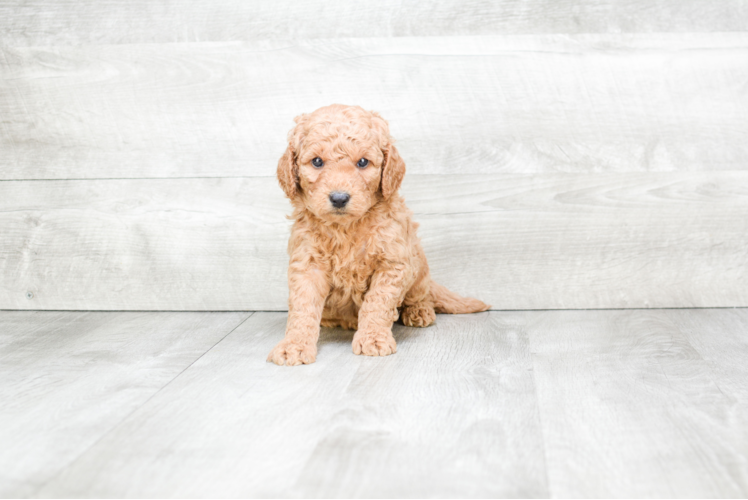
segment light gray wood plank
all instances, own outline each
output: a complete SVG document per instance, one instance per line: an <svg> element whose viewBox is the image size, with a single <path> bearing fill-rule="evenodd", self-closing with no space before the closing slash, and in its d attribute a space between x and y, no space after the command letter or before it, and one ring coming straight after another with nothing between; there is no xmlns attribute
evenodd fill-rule
<svg viewBox="0 0 748 500"><path fill-rule="evenodd" d="M325 329L317 364L295 368L279 367L263 362L266 353L282 335L286 314L257 313L79 460L38 492L39 496L107 497L112 496L370 497L479 496L547 496L543 458L527 337L510 322L495 319L487 313L468 317L439 317L435 326L427 329L394 328L400 347L398 354L383 359L354 356L350 348L351 331Z"/></svg>
<svg viewBox="0 0 748 500"><path fill-rule="evenodd" d="M250 315L246 313L145 313L16 312L2 311L0 317L0 443L0 497L27 497L77 459L131 413L152 397Z"/></svg>
<svg viewBox="0 0 748 500"><path fill-rule="evenodd" d="M726 395L734 399L736 404L745 409L740 412L735 412L734 416L741 416L747 425L743 426L748 439L748 376L748 309L721 310L697 309L698 310L670 311L668 317L679 329L712 370L714 381Z"/></svg>
<svg viewBox="0 0 748 500"><path fill-rule="evenodd" d="M718 2L659 0L588 0L545 2L538 0L464 1L450 0L435 4L413 1L387 0L375 3L360 0L331 2L317 0L300 3L286 0L244 2L239 0L208 3L192 0L130 1L93 1L5 0L0 3L0 26L5 44L18 46L71 44L181 42L274 39L298 39L367 36L373 32L381 36L426 36L523 33L538 33L748 31L748 9L745 2L738 0L723 0Z"/></svg>
<svg viewBox="0 0 748 500"><path fill-rule="evenodd" d="M724 393L715 382L712 371L672 319L679 311L561 311L538 313L527 317L545 446L550 490L553 497L742 497L748 494L748 448L743 438L745 433L734 399Z"/></svg>
<svg viewBox="0 0 748 500"><path fill-rule="evenodd" d="M411 173L584 172L745 170L748 163L748 91L748 33L710 33L702 34L618 34L378 38L227 43L152 44L0 49L0 179L116 178L272 175L294 116L336 101L378 110L387 118Z"/></svg>
<svg viewBox="0 0 748 500"><path fill-rule="evenodd" d="M418 498L451 497L505 498L548 497L544 453L527 334L515 314L491 312L467 316L439 315L435 326L426 329L398 328L398 353L383 360L364 359L328 429L313 451L294 489L297 496L327 498Z"/></svg>
<svg viewBox="0 0 748 500"><path fill-rule="evenodd" d="M706 311L553 311L491 312L468 316L438 316L436 326L426 329L394 328L399 347L397 355L379 359L354 356L350 350L351 332L324 328L318 363L294 369L264 363L265 354L283 334L285 313L256 313L38 491L34 496L54 497L229 497L509 496L592 497L745 497L748 466L744 421L736 396L743 397L746 375L737 352L725 365L701 357L691 343L720 357L734 347L745 348L739 334L748 327L746 311Z"/></svg>
<svg viewBox="0 0 748 500"><path fill-rule="evenodd" d="M285 309L287 304L286 250L290 224L285 217L291 210L274 178L255 179L190 179L79 181L0 183L0 227L4 236L0 272L5 278L0 287L13 300L2 303L5 308L41 309L164 310L252 310Z"/></svg>
<svg viewBox="0 0 748 500"><path fill-rule="evenodd" d="M280 367L266 362L266 356L275 344L283 338L286 313L256 313L176 379L159 394L101 440L86 454L37 492L37 496L115 497L274 497L288 491L319 439L325 434L363 357L353 355L351 348L352 332L329 329L323 330L317 363L296 367Z"/></svg>
<svg viewBox="0 0 748 500"><path fill-rule="evenodd" d="M677 325L688 341L704 360L709 367L713 381L724 395L729 403L725 416L731 428L738 429L733 437L735 444L744 450L748 450L748 362L748 309L719 310L700 309L696 310L670 311L667 318ZM748 466L743 462L734 464L746 470Z"/></svg>
<svg viewBox="0 0 748 500"><path fill-rule="evenodd" d="M498 309L613 308L628 307L719 307L748 305L747 275L748 249L748 175L744 172L707 173L562 174L470 176L406 176L403 193L415 215L434 279L460 293L477 296ZM285 310L287 305L286 256L290 206L273 178L193 179L0 182L0 227L5 237L0 243L0 272L5 278L0 285L0 308L21 309L251 310Z"/></svg>

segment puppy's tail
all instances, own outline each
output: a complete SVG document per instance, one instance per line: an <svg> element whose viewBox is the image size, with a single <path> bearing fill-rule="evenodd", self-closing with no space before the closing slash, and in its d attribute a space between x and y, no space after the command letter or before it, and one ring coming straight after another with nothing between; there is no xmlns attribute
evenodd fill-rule
<svg viewBox="0 0 748 500"><path fill-rule="evenodd" d="M491 306L475 298L464 298L432 280L430 285L430 289L434 304L434 308L436 313L461 314L479 312L488 310Z"/></svg>

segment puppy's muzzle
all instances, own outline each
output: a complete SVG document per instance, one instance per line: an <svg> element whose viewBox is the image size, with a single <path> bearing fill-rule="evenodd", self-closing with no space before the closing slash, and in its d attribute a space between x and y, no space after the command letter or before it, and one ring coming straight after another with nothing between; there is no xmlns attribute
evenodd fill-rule
<svg viewBox="0 0 748 500"><path fill-rule="evenodd" d="M335 191L329 194L329 198L331 203L335 208L340 209L344 208L350 199L350 194L343 192Z"/></svg>

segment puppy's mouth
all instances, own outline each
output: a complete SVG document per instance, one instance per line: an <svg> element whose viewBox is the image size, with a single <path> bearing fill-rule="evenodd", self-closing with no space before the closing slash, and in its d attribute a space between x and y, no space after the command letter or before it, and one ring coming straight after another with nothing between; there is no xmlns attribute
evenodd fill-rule
<svg viewBox="0 0 748 500"><path fill-rule="evenodd" d="M347 222L351 219L357 218L356 212L352 211L350 207L346 206L347 207L330 207L328 213L327 217L331 220L336 220L342 222Z"/></svg>

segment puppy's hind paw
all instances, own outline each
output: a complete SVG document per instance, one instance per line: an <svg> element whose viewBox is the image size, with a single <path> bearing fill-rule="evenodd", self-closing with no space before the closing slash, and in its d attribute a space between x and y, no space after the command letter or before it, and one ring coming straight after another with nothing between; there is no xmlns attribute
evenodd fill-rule
<svg viewBox="0 0 748 500"><path fill-rule="evenodd" d="M434 323L436 318L434 308L431 306L423 304L417 304L412 306L405 306L402 310L401 315L401 319L404 325L412 327L427 327Z"/></svg>
<svg viewBox="0 0 748 500"><path fill-rule="evenodd" d="M316 362L317 347L313 344L294 340L284 339L272 350L268 356L267 361L272 362L278 365L295 366L302 364L310 364Z"/></svg>

